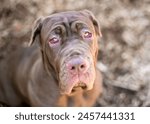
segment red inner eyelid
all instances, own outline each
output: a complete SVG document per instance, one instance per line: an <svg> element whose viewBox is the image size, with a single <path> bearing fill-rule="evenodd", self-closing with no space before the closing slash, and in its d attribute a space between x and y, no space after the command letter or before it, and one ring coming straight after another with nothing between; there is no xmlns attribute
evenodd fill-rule
<svg viewBox="0 0 150 124"><path fill-rule="evenodd" d="M54 44L59 42L61 40L57 37L55 36L49 39L49 43Z"/></svg>
<svg viewBox="0 0 150 124"><path fill-rule="evenodd" d="M92 37L92 33L88 30L84 30L82 33L84 38L91 38Z"/></svg>

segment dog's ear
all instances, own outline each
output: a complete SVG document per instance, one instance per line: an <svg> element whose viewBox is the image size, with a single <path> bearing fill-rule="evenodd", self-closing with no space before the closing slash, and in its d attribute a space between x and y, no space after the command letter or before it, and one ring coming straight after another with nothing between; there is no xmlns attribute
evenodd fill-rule
<svg viewBox="0 0 150 124"><path fill-rule="evenodd" d="M83 10L83 13L87 15L92 21L96 32L98 36L102 37L102 36L99 23L91 11L87 10Z"/></svg>
<svg viewBox="0 0 150 124"><path fill-rule="evenodd" d="M31 38L29 44L30 47L35 41L37 42L41 42L39 41L40 39L40 33L41 31L43 18L40 18L36 20L33 27L32 32Z"/></svg>

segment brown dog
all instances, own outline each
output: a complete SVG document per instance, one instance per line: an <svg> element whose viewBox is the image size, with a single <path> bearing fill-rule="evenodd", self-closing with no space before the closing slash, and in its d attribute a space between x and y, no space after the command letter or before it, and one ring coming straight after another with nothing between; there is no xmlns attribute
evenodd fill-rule
<svg viewBox="0 0 150 124"><path fill-rule="evenodd" d="M59 13L51 15L47 17L38 19L35 24L32 35L29 48L20 47L14 51L10 54L8 56L4 63L1 63L0 70L0 101L10 106L23 106L24 103L30 106L93 106L100 94L102 90L102 78L100 72L96 69L96 65L98 49L98 39L101 35L98 23L92 13L86 10L82 11L72 11Z"/></svg>

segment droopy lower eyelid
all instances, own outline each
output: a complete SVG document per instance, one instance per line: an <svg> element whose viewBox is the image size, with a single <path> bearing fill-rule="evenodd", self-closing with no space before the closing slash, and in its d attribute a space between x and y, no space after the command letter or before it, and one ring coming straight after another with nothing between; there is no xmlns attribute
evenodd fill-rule
<svg viewBox="0 0 150 124"><path fill-rule="evenodd" d="M82 30L82 32L81 33L83 38L92 38L93 34L92 35L91 31L87 30Z"/></svg>
<svg viewBox="0 0 150 124"><path fill-rule="evenodd" d="M56 37L51 37L53 38L49 39L49 42L53 44L56 43L58 43L60 40Z"/></svg>

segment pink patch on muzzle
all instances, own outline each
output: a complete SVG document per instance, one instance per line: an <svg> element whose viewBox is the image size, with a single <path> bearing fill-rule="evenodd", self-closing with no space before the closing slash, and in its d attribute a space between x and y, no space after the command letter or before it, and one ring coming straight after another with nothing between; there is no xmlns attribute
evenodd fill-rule
<svg viewBox="0 0 150 124"><path fill-rule="evenodd" d="M92 77L92 74L88 72L90 66L88 61L85 59L78 57L79 58L74 58L70 60L67 62L66 63L66 67L68 75L66 76L68 77L66 81L66 86L64 90L64 94L70 94L73 90L77 88L86 89L87 85L88 87L90 82L91 83L89 75Z"/></svg>

